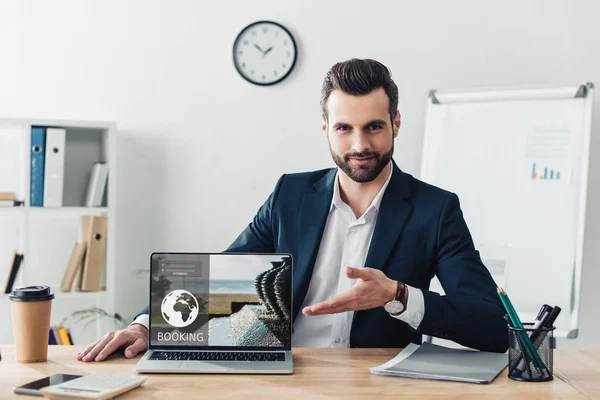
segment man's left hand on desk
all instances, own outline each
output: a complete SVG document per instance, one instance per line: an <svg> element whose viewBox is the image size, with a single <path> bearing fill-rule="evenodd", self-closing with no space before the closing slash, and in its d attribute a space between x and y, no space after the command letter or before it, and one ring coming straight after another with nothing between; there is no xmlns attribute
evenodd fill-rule
<svg viewBox="0 0 600 400"><path fill-rule="evenodd" d="M382 306L395 297L397 286L397 282L388 278L382 271L371 268L360 268L346 267L346 276L351 279L357 279L357 281L351 289L329 300L310 306L305 307L302 311L304 315L311 316L340 313L342 312L364 310Z"/></svg>

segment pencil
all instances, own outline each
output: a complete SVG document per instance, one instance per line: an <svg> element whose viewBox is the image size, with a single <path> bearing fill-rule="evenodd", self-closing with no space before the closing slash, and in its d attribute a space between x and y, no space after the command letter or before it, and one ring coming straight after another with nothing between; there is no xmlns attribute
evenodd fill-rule
<svg viewBox="0 0 600 400"><path fill-rule="evenodd" d="M525 331L518 331L517 333L520 338L523 348L527 355L534 363L540 371L547 369L535 350L529 337ZM505 308L512 322L513 326L519 329L525 329L506 293L503 289L498 287L497 290L499 297Z"/></svg>

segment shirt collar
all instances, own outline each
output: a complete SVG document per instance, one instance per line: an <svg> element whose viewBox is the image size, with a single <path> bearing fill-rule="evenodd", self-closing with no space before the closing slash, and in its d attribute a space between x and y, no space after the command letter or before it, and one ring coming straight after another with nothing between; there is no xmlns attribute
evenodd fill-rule
<svg viewBox="0 0 600 400"><path fill-rule="evenodd" d="M339 210L347 209L349 207L341 198L339 186L339 169L336 173L333 196L332 201L330 207L330 211L335 207ZM366 214L373 208L379 211L380 205L384 194L391 179L393 171L393 167L390 162L390 172L384 184L378 193L374 198L371 204L367 209Z"/></svg>

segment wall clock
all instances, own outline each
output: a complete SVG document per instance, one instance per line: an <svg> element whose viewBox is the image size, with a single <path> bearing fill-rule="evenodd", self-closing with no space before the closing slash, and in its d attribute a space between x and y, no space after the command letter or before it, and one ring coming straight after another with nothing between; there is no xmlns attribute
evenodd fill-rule
<svg viewBox="0 0 600 400"><path fill-rule="evenodd" d="M273 85L285 79L291 72L295 65L297 57L297 49L295 41L290 32L280 24L270 21L258 21L247 26L238 34L233 47L233 59L236 69L243 78L254 84L264 86Z"/></svg>

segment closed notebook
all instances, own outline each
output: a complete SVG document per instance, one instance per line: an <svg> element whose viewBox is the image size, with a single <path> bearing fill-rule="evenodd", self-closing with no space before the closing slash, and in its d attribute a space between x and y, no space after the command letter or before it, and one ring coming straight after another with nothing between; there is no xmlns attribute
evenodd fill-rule
<svg viewBox="0 0 600 400"><path fill-rule="evenodd" d="M69 330L67 328L66 332L67 330L67 334L70 344L73 345L74 345L74 343L71 335Z"/></svg>
<svg viewBox="0 0 600 400"><path fill-rule="evenodd" d="M81 282L81 291L99 291L101 288L101 280L105 262L107 223L107 216L82 216L82 219L87 219L90 228L86 239L87 245L85 258Z"/></svg>
<svg viewBox="0 0 600 400"><path fill-rule="evenodd" d="M57 341L54 335L54 332L52 328L50 328L49 331L49 339L48 344L51 345L57 345Z"/></svg>
<svg viewBox="0 0 600 400"><path fill-rule="evenodd" d="M108 164L104 162L95 162L91 172L86 195L85 206L88 207L101 207L107 182L108 172Z"/></svg>
<svg viewBox="0 0 600 400"><path fill-rule="evenodd" d="M94 201L96 197L96 193L100 178L100 174L102 167L102 163L96 162L93 166L91 171L87 189L85 204L86 207L94 207Z"/></svg>
<svg viewBox="0 0 600 400"><path fill-rule="evenodd" d="M65 156L66 130L59 128L47 128L46 137L46 148L44 174L44 184L43 203L44 207L62 207L63 203L64 172Z"/></svg>
<svg viewBox="0 0 600 400"><path fill-rule="evenodd" d="M63 327L59 327L58 329L58 333L59 333L62 345L71 345L67 329Z"/></svg>
<svg viewBox="0 0 600 400"><path fill-rule="evenodd" d="M45 157L46 133L46 128L42 127L31 127L31 145L30 168L30 207L43 207L44 193L44 179Z"/></svg>
<svg viewBox="0 0 600 400"><path fill-rule="evenodd" d="M383 365L369 369L373 374L422 379L442 380L475 383L491 383L507 365L508 359L507 354L448 348L425 342L421 346L411 343L393 359Z"/></svg>
<svg viewBox="0 0 600 400"><path fill-rule="evenodd" d="M83 257L80 264L78 264L73 273L72 284L71 282L70 291L73 292L77 292L81 291L81 284L83 272L83 265L87 249L87 239L90 234L90 230L92 225L93 216L87 216L85 215L80 217L80 226L78 231L77 242L74 252L76 251L78 244L82 244L85 248L83 251Z"/></svg>
<svg viewBox="0 0 600 400"><path fill-rule="evenodd" d="M97 183L97 187L94 194L95 195L93 203L95 207L101 207L107 182L108 174L108 163L102 163L100 173L99 179Z"/></svg>
<svg viewBox="0 0 600 400"><path fill-rule="evenodd" d="M4 291L5 294L9 294L12 290L21 264L23 260L23 254L15 252L13 258L11 266L7 279Z"/></svg>
<svg viewBox="0 0 600 400"><path fill-rule="evenodd" d="M83 270L83 265L81 265L76 269L70 289L71 292L80 292L81 290L81 281Z"/></svg>
<svg viewBox="0 0 600 400"><path fill-rule="evenodd" d="M61 286L62 291L67 292L71 291L71 288L76 275L77 275L78 270L80 271L82 267L86 249L86 242L80 242L75 244L72 254L64 274L63 279Z"/></svg>
<svg viewBox="0 0 600 400"><path fill-rule="evenodd" d="M63 344L59 333L59 329L57 327L53 327L50 329L52 329L56 342L57 345L64 345L64 342Z"/></svg>
<svg viewBox="0 0 600 400"><path fill-rule="evenodd" d="M12 192L0 192L0 201L13 201L17 200L16 194Z"/></svg>

